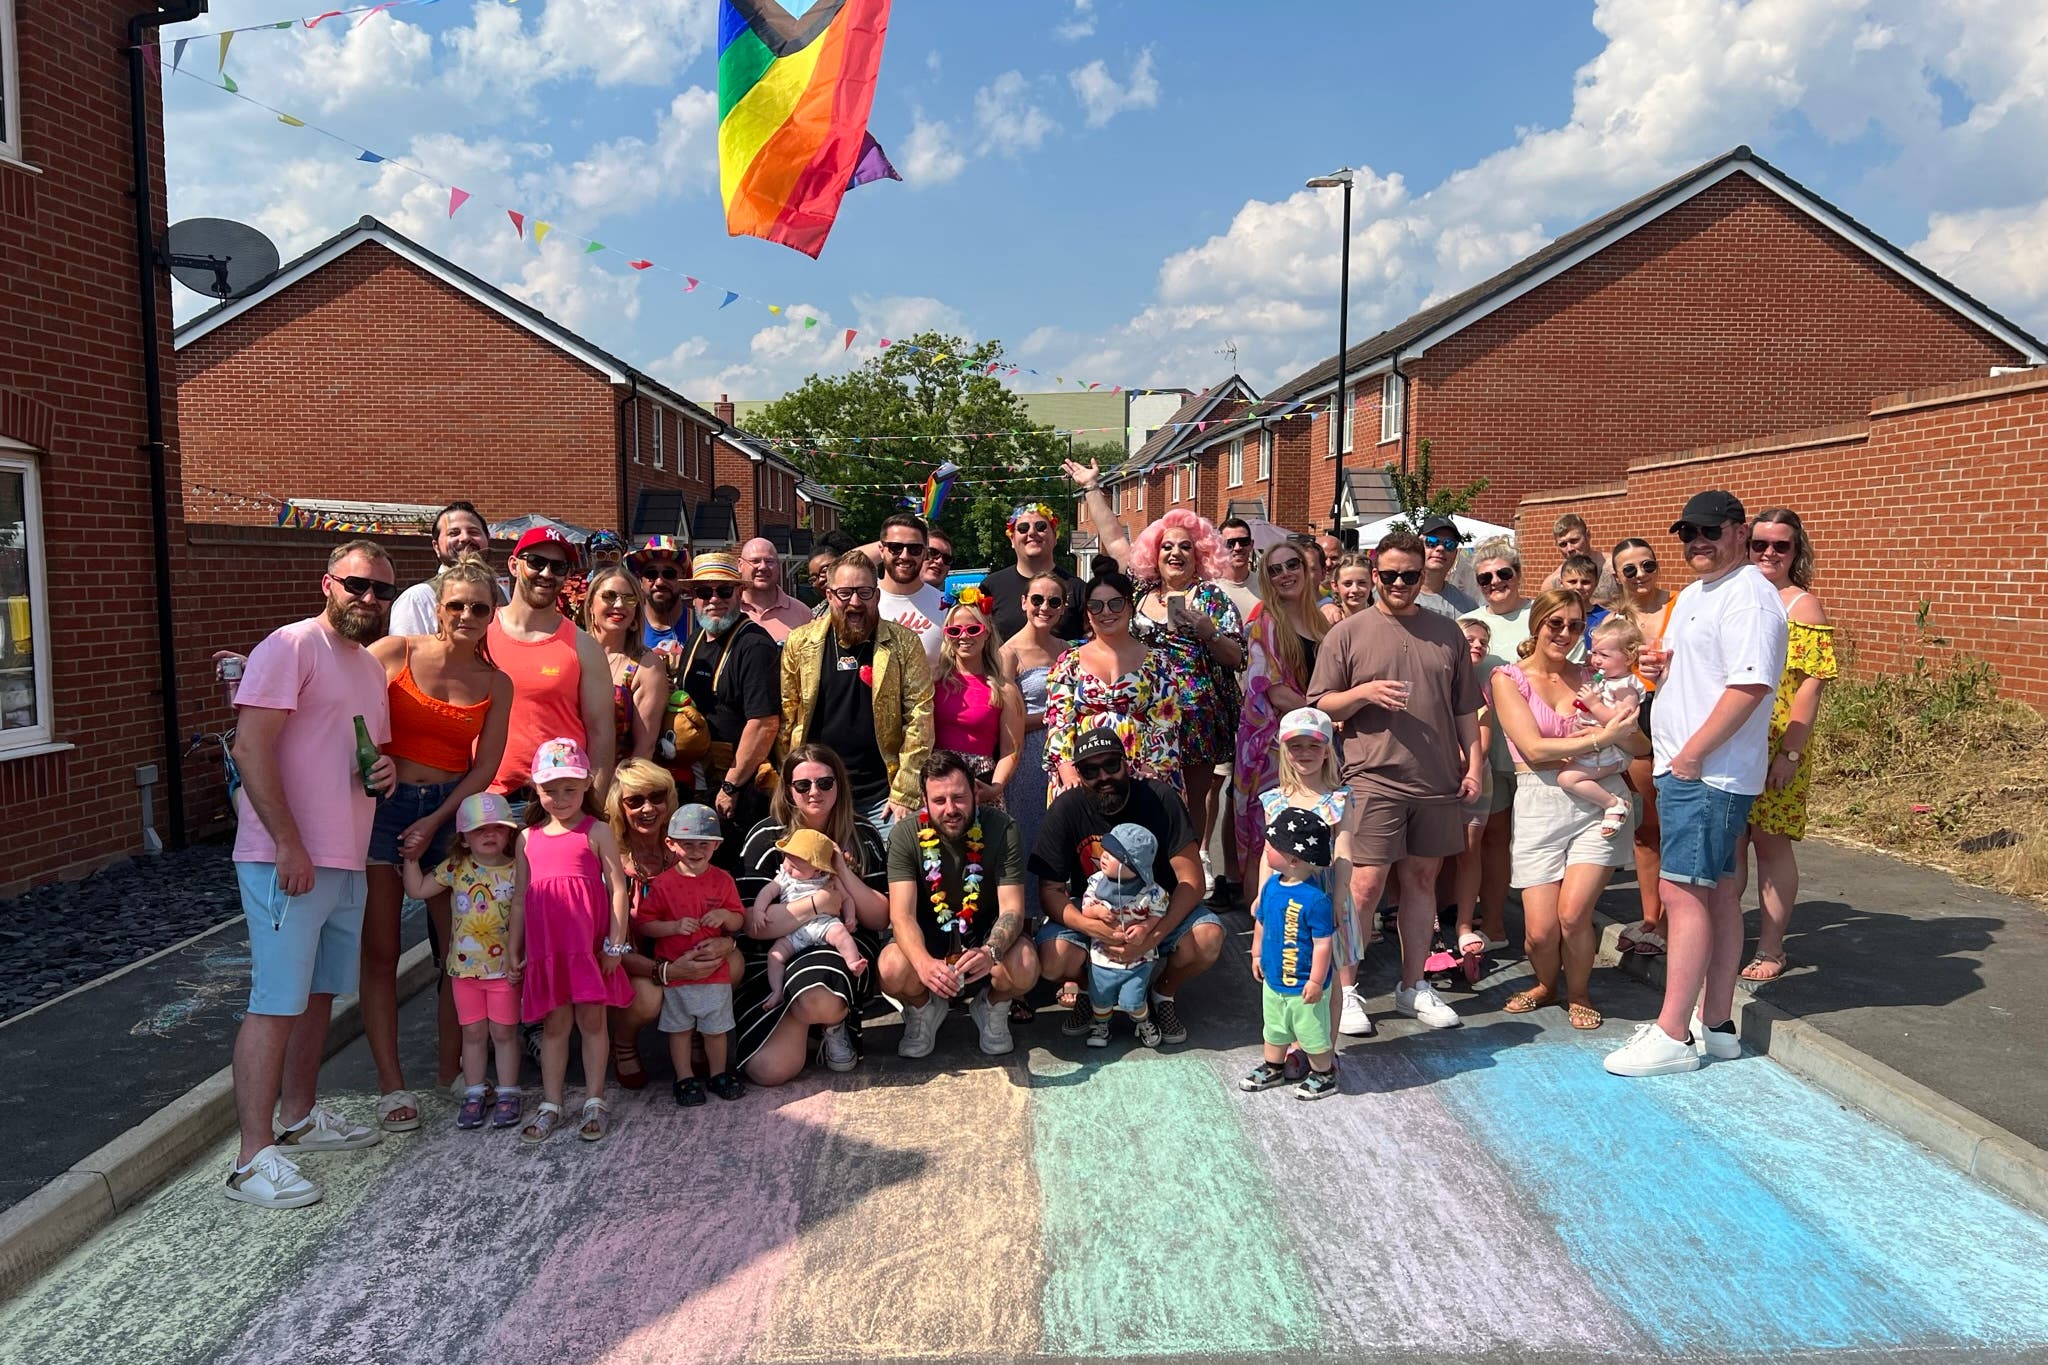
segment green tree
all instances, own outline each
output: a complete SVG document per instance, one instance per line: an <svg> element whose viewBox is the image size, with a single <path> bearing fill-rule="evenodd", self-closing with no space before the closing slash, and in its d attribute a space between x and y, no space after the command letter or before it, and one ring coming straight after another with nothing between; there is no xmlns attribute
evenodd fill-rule
<svg viewBox="0 0 2048 1365"><path fill-rule="evenodd" d="M1426 516L1437 513L1456 515L1468 514L1478 498L1490 486L1487 479L1481 477L1455 489L1435 487L1430 439L1421 438L1411 472L1403 472L1397 464L1389 463L1385 468L1405 519L1414 527L1418 527Z"/></svg>
<svg viewBox="0 0 2048 1365"><path fill-rule="evenodd" d="M956 565L998 567L1011 559L1005 528L1008 511L1021 501L1044 501L1070 518L1073 494L1060 469L1067 440L1029 419L1019 398L995 377L1003 369L1003 348L996 340L969 346L958 338L928 331L891 346L853 371L836 377L811 376L802 386L763 408L747 425L761 435L791 440L790 457L816 482L832 490L847 508L842 524L857 540L872 540L885 516L920 496L928 474L948 460L961 467L938 521L953 539Z"/></svg>

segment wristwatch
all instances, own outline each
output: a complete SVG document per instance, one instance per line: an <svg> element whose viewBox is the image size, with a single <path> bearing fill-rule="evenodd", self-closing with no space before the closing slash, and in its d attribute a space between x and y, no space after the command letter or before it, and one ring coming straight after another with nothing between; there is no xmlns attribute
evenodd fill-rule
<svg viewBox="0 0 2048 1365"><path fill-rule="evenodd" d="M728 778L720 782L719 789L721 793L730 796L737 796L741 790L741 786Z"/></svg>
<svg viewBox="0 0 2048 1365"><path fill-rule="evenodd" d="M1789 748L1781 751L1781 756L1790 760L1796 765L1799 763L1802 757L1802 750L1794 748Z"/></svg>

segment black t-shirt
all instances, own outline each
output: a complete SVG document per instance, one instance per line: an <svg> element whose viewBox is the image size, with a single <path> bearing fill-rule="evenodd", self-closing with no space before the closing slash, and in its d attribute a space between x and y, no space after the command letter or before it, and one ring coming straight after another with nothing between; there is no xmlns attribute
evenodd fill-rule
<svg viewBox="0 0 2048 1365"><path fill-rule="evenodd" d="M1096 871L1101 838L1119 824L1134 823L1153 834L1158 844L1153 880L1171 896L1180 881L1169 859L1196 841L1196 830L1181 798L1166 783L1154 780L1134 780L1124 807L1112 815L1101 812L1091 791L1076 788L1058 796L1045 812L1030 859L1030 870L1043 881L1063 882L1077 901L1089 877Z"/></svg>
<svg viewBox="0 0 2048 1365"><path fill-rule="evenodd" d="M982 865L984 869L979 902L974 919L960 935L940 928L932 911L924 884L923 855L918 843L919 819L915 816L896 822L888 841L888 875L891 883L907 881L918 883L917 915L926 951L937 958L984 943L1000 913L999 888L1024 884L1024 857L1017 825L1004 813L989 807L976 811L983 833ZM966 842L965 834L957 845L941 838L939 845L941 883L951 909L957 914L962 904Z"/></svg>
<svg viewBox="0 0 2048 1365"><path fill-rule="evenodd" d="M758 624L742 618L723 640L715 640L700 630L683 686L706 719L712 742L737 745L747 721L780 714L780 648L770 634Z"/></svg>
<svg viewBox="0 0 2048 1365"><path fill-rule="evenodd" d="M990 573L981 581L981 590L994 601L993 622L1001 640L1007 640L1023 629L1027 621L1023 602L1030 580L1013 565ZM1077 640L1085 637L1085 600L1086 584L1078 578L1055 569L1062 583L1065 605L1055 627L1055 635L1064 640Z"/></svg>
<svg viewBox="0 0 2048 1365"><path fill-rule="evenodd" d="M822 744L837 752L848 771L853 798L860 810L871 809L886 797L889 789L888 770L878 746L874 723L871 685L861 679L861 669L868 669L871 679L875 646L872 639L848 651L841 651L835 633L826 631L819 689L805 734L806 741Z"/></svg>

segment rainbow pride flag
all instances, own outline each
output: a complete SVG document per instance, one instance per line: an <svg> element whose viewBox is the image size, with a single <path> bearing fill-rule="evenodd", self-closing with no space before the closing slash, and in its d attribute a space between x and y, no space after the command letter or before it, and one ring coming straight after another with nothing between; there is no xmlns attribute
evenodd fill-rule
<svg viewBox="0 0 2048 1365"><path fill-rule="evenodd" d="M835 220L842 196L851 185L894 172L874 167L880 151L866 132L886 31L891 0L721 0L719 32L720 182L729 234L761 237L818 257Z"/></svg>

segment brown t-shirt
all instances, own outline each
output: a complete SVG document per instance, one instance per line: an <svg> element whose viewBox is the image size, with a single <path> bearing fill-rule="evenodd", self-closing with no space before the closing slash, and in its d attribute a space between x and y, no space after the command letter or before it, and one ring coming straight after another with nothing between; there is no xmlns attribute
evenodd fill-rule
<svg viewBox="0 0 2048 1365"><path fill-rule="evenodd" d="M1392 711L1367 703L1341 725L1343 773L1353 789L1423 802L1455 801L1464 770L1456 717L1474 714L1482 703L1464 635L1455 620L1420 608L1408 616L1390 616L1375 607L1350 617L1333 627L1321 644L1307 698L1317 706L1326 695L1382 678L1408 682L1412 688L1407 711Z"/></svg>

